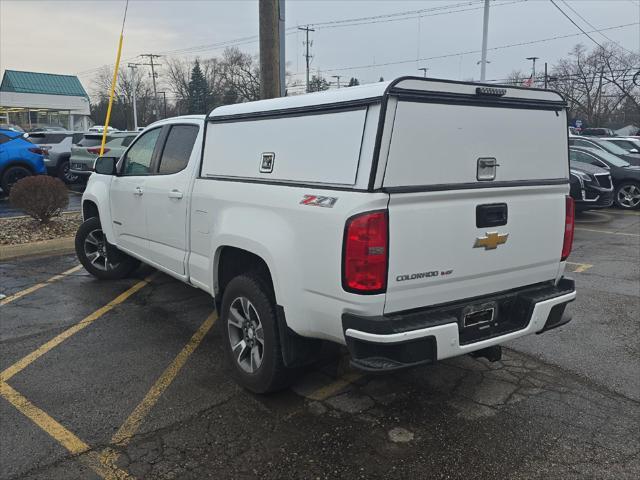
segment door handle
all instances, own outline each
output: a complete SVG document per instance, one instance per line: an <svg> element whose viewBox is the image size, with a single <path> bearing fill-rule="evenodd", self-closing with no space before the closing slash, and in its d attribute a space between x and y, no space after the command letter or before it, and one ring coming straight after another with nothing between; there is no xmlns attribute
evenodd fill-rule
<svg viewBox="0 0 640 480"><path fill-rule="evenodd" d="M183 192L180 191L176 189L172 189L168 194L168 197L171 198L179 199L183 198Z"/></svg>
<svg viewBox="0 0 640 480"><path fill-rule="evenodd" d="M132 193L137 196L141 196L143 195L143 191L141 187L137 186L139 187L136 187L134 192Z"/></svg>

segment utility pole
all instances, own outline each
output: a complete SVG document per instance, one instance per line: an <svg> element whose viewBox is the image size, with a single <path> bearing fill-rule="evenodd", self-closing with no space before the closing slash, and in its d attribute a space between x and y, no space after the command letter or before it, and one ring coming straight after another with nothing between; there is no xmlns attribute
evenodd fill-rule
<svg viewBox="0 0 640 480"><path fill-rule="evenodd" d="M133 113L134 127L134 131L137 131L138 127L137 119L136 92L136 86L137 88L135 77L135 72L138 66L142 64L132 63L128 63L128 68L132 69L131 70L132 84L132 93Z"/></svg>
<svg viewBox="0 0 640 480"><path fill-rule="evenodd" d="M533 61L532 62L532 84L535 86L536 65L536 60L540 58L541 57L537 57L533 56L532 57L528 57L525 59Z"/></svg>
<svg viewBox="0 0 640 480"><path fill-rule="evenodd" d="M309 93L310 89L310 80L309 76L310 68L310 60L312 57L309 52L310 47L312 43L309 40L309 32L314 32L315 30L311 28L307 25L306 27L298 27L298 29L306 32L306 40L304 43L306 47L306 53L304 54L306 61L306 92Z"/></svg>
<svg viewBox="0 0 640 480"><path fill-rule="evenodd" d="M423 77L426 78L426 74L429 69L430 68L423 67L422 68L418 68L419 71L423 71Z"/></svg>
<svg viewBox="0 0 640 480"><path fill-rule="evenodd" d="M286 70L285 47L286 44L285 39L285 0L279 0L279 68L280 90L280 96L282 97L286 96Z"/></svg>
<svg viewBox="0 0 640 480"><path fill-rule="evenodd" d="M259 0L259 26L260 48L260 93L262 99L274 98L281 96L281 54L280 21L281 15L279 10L281 2L280 0Z"/></svg>
<svg viewBox="0 0 640 480"><path fill-rule="evenodd" d="M162 55L148 54L141 54L140 57L149 57L149 63L142 65L147 65L151 67L151 71L152 81L154 93L154 116L157 120L159 115L159 110L157 94L156 79L156 74L154 68L161 65L154 63L154 58L160 58Z"/></svg>
<svg viewBox="0 0 640 480"><path fill-rule="evenodd" d="M546 91L548 84L548 65L546 61L544 64L544 88Z"/></svg>
<svg viewBox="0 0 640 480"><path fill-rule="evenodd" d="M337 88L340 89L340 81L341 75L333 75L332 78L336 78L337 80Z"/></svg>
<svg viewBox="0 0 640 480"><path fill-rule="evenodd" d="M488 41L488 35L489 13L489 0L485 0L484 6L483 27L482 49L481 64L481 73L480 79L483 83L486 78L487 51Z"/></svg>

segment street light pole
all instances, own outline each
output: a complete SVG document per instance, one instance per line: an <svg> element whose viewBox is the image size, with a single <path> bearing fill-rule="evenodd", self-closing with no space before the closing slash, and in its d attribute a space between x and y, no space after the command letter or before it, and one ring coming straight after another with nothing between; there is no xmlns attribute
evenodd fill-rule
<svg viewBox="0 0 640 480"><path fill-rule="evenodd" d="M336 78L337 80L337 88L340 89L340 81L341 75L333 75L332 78Z"/></svg>
<svg viewBox="0 0 640 480"><path fill-rule="evenodd" d="M422 68L418 68L419 71L423 71L423 77L426 78L426 74L429 69L430 68L423 67Z"/></svg>
<svg viewBox="0 0 640 480"><path fill-rule="evenodd" d="M528 57L525 59L533 61L532 62L532 84L535 85L536 64L536 60L540 58L541 57L537 57L533 56L532 57Z"/></svg>
<svg viewBox="0 0 640 480"><path fill-rule="evenodd" d="M134 127L134 131L137 131L138 127L137 119L136 92L136 87L137 87L135 79L135 72L139 64L133 63L129 63L128 66L131 70L132 79L132 93L133 113Z"/></svg>
<svg viewBox="0 0 640 480"><path fill-rule="evenodd" d="M483 83L486 78L487 51L488 37L489 10L489 0L485 0L484 6L483 27L482 49L481 66L481 74L480 79Z"/></svg>

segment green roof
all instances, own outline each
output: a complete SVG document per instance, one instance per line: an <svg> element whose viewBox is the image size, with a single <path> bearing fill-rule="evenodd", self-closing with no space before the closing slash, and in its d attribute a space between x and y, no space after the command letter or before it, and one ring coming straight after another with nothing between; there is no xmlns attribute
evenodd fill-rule
<svg viewBox="0 0 640 480"><path fill-rule="evenodd" d="M6 69L0 87L0 91L6 92L25 93L57 95L88 97L87 93L76 76L8 70Z"/></svg>

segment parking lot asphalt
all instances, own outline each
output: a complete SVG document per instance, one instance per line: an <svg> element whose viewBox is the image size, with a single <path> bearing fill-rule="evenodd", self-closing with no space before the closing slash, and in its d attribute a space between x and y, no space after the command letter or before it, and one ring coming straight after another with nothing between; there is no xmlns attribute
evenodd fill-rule
<svg viewBox="0 0 640 480"><path fill-rule="evenodd" d="M569 270L577 281L578 299L570 306L575 320L557 330L510 343L500 363L465 357L384 376L368 376L350 369L343 351L328 347L321 362L303 372L292 388L274 395L256 397L234 384L222 348L221 332L210 296L145 267L132 279L101 283L88 275L73 256L21 259L0 264L0 479L66 479L133 478L189 479L210 478L385 478L634 479L640 477L640 391L639 273L640 214L614 210L580 215Z"/></svg>

